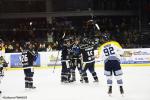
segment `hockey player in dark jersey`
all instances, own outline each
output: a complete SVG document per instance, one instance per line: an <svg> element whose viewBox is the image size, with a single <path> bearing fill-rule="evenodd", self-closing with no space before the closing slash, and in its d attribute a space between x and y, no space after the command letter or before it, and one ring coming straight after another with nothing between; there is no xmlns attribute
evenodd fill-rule
<svg viewBox="0 0 150 100"><path fill-rule="evenodd" d="M82 73L82 69L81 58L81 53L79 44L80 40L78 37L76 37L73 45L72 46L72 51L71 64L71 82L77 81L76 80L75 69L78 68L80 75L80 77Z"/></svg>
<svg viewBox="0 0 150 100"><path fill-rule="evenodd" d="M62 68L61 73L61 82L67 83L70 82L70 60L71 46L70 40L71 39L68 38L64 39L61 49L62 50L61 57Z"/></svg>
<svg viewBox="0 0 150 100"><path fill-rule="evenodd" d="M8 67L8 64L5 60L5 51L4 44L1 38L0 40L0 84L1 82L2 77L3 79L4 73L4 67ZM0 93L2 93L1 90Z"/></svg>
<svg viewBox="0 0 150 100"><path fill-rule="evenodd" d="M90 39L85 38L81 46L82 59L83 59L82 77L84 82L86 83L90 82L88 81L87 72L86 74L87 68L89 70L92 75L94 79L94 82L98 82L98 78L96 72L95 71L95 67L94 69L95 65L95 58L94 51L95 47L94 49L94 44L92 44L92 41L88 40Z"/></svg>
<svg viewBox="0 0 150 100"><path fill-rule="evenodd" d="M25 79L25 88L34 89L37 87L33 86L33 78L34 72L33 65L34 61L36 61L37 56L37 52L35 52L33 48L33 44L29 43L30 44L26 44L26 46L23 51L21 57L21 61L24 69Z"/></svg>

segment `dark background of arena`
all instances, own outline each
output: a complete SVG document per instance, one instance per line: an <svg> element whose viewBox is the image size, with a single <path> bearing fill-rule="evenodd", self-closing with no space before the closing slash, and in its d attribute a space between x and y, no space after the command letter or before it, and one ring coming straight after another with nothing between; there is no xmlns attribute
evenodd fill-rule
<svg viewBox="0 0 150 100"><path fill-rule="evenodd" d="M45 51L58 50L61 38L65 32L68 35L78 35L83 36L89 33L87 26L87 21L92 19L100 26L100 31L94 30L91 35L95 36L95 35L99 36L99 34L109 34L115 37L120 44L125 48L145 48L150 47L149 43L150 35L150 0L0 0L0 37L5 43L6 52L20 52L22 46L24 42L28 42L32 43L39 48L39 51Z"/></svg>

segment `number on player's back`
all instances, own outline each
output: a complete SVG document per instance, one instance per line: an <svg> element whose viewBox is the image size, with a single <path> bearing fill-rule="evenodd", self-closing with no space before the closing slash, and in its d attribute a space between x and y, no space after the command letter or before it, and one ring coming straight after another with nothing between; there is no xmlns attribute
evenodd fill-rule
<svg viewBox="0 0 150 100"><path fill-rule="evenodd" d="M25 53L26 54L22 54L21 57L22 62L27 62L28 60L27 54Z"/></svg>
<svg viewBox="0 0 150 100"><path fill-rule="evenodd" d="M87 52L88 56L93 56L93 51L89 51Z"/></svg>
<svg viewBox="0 0 150 100"><path fill-rule="evenodd" d="M114 48L112 47L107 47L103 49L103 51L105 55L105 56L109 56L115 54Z"/></svg>

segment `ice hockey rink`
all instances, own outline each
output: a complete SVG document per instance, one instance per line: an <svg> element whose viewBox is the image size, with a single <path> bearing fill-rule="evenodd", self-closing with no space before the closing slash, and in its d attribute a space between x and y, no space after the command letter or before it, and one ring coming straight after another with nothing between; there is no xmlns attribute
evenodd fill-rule
<svg viewBox="0 0 150 100"><path fill-rule="evenodd" d="M124 83L124 88L125 92L124 96L120 96L119 90L117 86L116 81L114 81L113 88L113 92L111 98L107 93L107 88L105 76L103 74L103 67L96 67L96 71L98 75L99 79L99 83L93 83L93 80L90 73L88 73L90 83L88 84L83 83L85 84L79 82L79 75L77 71L77 81L73 83L63 84L60 81L60 68L56 68L54 74L53 72L53 68L39 69L35 69L34 81L35 85L37 88L34 90L25 90L24 85L24 75L22 70L11 70L5 71L5 76L2 81L0 88L1 89L3 93L1 95L0 100L150 100L150 67L147 66L143 67L131 66L127 66L129 67L123 67L123 71L124 73L123 77Z"/></svg>

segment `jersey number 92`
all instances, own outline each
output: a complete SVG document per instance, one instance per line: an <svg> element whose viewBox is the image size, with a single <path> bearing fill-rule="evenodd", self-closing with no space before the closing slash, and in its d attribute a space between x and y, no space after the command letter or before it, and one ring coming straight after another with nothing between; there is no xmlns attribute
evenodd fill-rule
<svg viewBox="0 0 150 100"><path fill-rule="evenodd" d="M114 48L112 47L107 47L103 49L103 51L105 55L105 56L109 56L115 54Z"/></svg>

